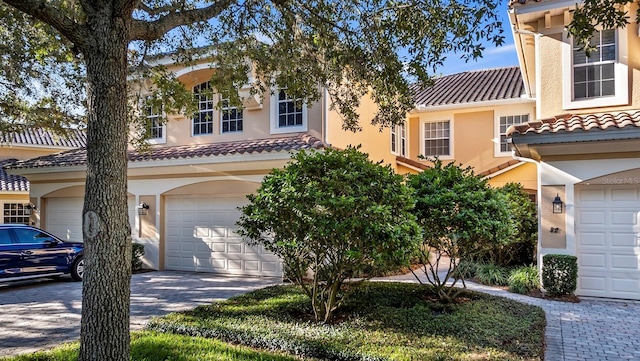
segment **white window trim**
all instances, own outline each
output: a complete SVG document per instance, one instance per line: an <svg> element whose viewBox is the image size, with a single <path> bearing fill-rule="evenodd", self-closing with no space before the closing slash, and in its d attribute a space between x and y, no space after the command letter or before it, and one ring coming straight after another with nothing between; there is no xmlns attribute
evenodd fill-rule
<svg viewBox="0 0 640 361"><path fill-rule="evenodd" d="M302 126L296 126L278 127L278 94L281 89L277 88L270 97L270 134L278 134L291 133L306 132L308 129L308 109L307 105L303 103L302 110Z"/></svg>
<svg viewBox="0 0 640 361"><path fill-rule="evenodd" d="M216 121L215 123L216 116L220 117L221 116L216 114L216 109L215 104L211 110L212 114L211 117L212 129L212 133L207 133L195 134L194 127L195 117L200 114L201 110L198 103L198 110L190 120L190 127L191 137L204 137L211 136L215 134L215 127ZM205 83L205 82L194 85L192 88L192 91L194 95L196 94L194 90L195 87L198 87ZM214 95L212 94L211 102L214 102Z"/></svg>
<svg viewBox="0 0 640 361"><path fill-rule="evenodd" d="M150 138L148 139L148 143L153 145L156 144L165 144L167 135L166 132L167 132L166 127L166 121L164 124L160 126L160 127L162 131L162 137L154 138ZM163 117L165 116L164 112L161 112L158 116L158 118ZM147 119L151 118L151 116L147 116Z"/></svg>
<svg viewBox="0 0 640 361"><path fill-rule="evenodd" d="M236 107L229 106L225 108L223 105L224 100L228 100L228 98L223 98L221 97L219 101L220 106L219 113L219 117L220 121L219 126L219 134L221 135L232 134L243 133L244 129L244 109L243 109ZM241 130L230 131L224 132L223 129L223 118L224 110L227 109L234 109L235 107L236 111L241 113L242 117L243 129Z"/></svg>
<svg viewBox="0 0 640 361"><path fill-rule="evenodd" d="M501 148L500 118L507 116L519 116L528 115L529 122L533 120L532 116L533 116L532 112L524 111L513 110L509 109L511 110L507 112L494 112L494 135L495 139L494 144L494 157L511 157L512 155L511 151L503 152Z"/></svg>
<svg viewBox="0 0 640 361"><path fill-rule="evenodd" d="M407 126L405 121L404 125L404 139L402 135L401 125L394 125L390 127L390 150L391 154L407 158L408 154L407 148L408 148ZM396 142L396 150L394 151L392 147L394 137ZM404 148L402 145L403 138L404 140Z"/></svg>
<svg viewBox="0 0 640 361"><path fill-rule="evenodd" d="M578 100L574 100L573 95L573 62L572 58L573 50L573 41L566 31L563 32L562 52L563 104L563 109L576 109L625 105L629 103L628 92L628 49L627 28L616 30L616 42L617 48L616 61L614 65L615 83L615 95L611 96L597 97Z"/></svg>
<svg viewBox="0 0 640 361"><path fill-rule="evenodd" d="M436 157L431 155L426 155L425 148L425 125L428 123L444 122L449 121L449 147L450 155L440 155L437 157L441 160L450 160L454 159L454 124L453 115L447 119L447 118L440 119L426 120L421 121L420 128L420 149L421 155L428 158L431 157Z"/></svg>

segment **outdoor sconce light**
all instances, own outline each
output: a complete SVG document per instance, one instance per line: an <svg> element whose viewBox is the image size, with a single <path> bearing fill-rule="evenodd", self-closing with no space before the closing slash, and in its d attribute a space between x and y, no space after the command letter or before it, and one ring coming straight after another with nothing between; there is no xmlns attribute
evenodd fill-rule
<svg viewBox="0 0 640 361"><path fill-rule="evenodd" d="M28 204L24 206L23 213L25 215L31 215L32 211L34 212L38 210L36 206L32 204Z"/></svg>
<svg viewBox="0 0 640 361"><path fill-rule="evenodd" d="M138 215L147 215L147 211L149 210L150 206L144 202L143 202L137 207L138 209Z"/></svg>
<svg viewBox="0 0 640 361"><path fill-rule="evenodd" d="M557 194L552 203L553 207L553 213L562 213L563 211L563 202L559 196L558 194Z"/></svg>

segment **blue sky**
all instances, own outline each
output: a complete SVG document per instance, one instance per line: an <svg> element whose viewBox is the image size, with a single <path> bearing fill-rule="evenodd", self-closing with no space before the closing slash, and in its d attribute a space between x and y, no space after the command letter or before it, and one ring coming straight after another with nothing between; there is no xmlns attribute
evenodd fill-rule
<svg viewBox="0 0 640 361"><path fill-rule="evenodd" d="M446 60L443 67L438 69L437 74L447 75L472 70L493 68L518 65L517 55L515 49L512 32L509 26L509 21L506 10L503 10L501 18L504 30L505 42L502 46L496 47L492 44L488 44L482 58L472 61L466 62L460 59L458 55L454 54L449 55Z"/></svg>

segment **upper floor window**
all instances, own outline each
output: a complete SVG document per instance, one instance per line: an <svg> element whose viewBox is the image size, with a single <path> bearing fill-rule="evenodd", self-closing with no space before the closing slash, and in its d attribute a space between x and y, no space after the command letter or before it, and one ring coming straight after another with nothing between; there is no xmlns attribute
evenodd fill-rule
<svg viewBox="0 0 640 361"><path fill-rule="evenodd" d="M271 134L307 131L307 108L302 99L300 98L293 98L286 93L286 89L280 89L272 97L271 104L272 108Z"/></svg>
<svg viewBox="0 0 640 361"><path fill-rule="evenodd" d="M214 104L209 83L205 82L194 87L193 90L195 96L198 103L198 110L193 119L193 135L198 135L213 134L213 120Z"/></svg>
<svg viewBox="0 0 640 361"><path fill-rule="evenodd" d="M587 55L584 50L574 46L572 55L573 63L573 78L574 100L606 96L611 96L615 94L615 74L614 67L616 60L617 49L616 40L616 32L612 29L598 31L590 41L590 46L595 48Z"/></svg>
<svg viewBox="0 0 640 361"><path fill-rule="evenodd" d="M569 38L563 42L563 109L574 109L621 105L628 104L628 58L627 29L606 29L595 32L589 44L593 49L588 55L582 50Z"/></svg>
<svg viewBox="0 0 640 361"><path fill-rule="evenodd" d="M230 106L229 99L221 99L221 133L242 132L243 128L243 113L242 109L235 107Z"/></svg>
<svg viewBox="0 0 640 361"><path fill-rule="evenodd" d="M399 155L406 158L406 131L405 124L400 124L391 127L391 153Z"/></svg>
<svg viewBox="0 0 640 361"><path fill-rule="evenodd" d="M508 143L506 141L506 131L510 126L525 123L529 121L529 114L523 114L521 115L517 115L499 116L499 125L500 153L506 153L510 152L510 148Z"/></svg>
<svg viewBox="0 0 640 361"><path fill-rule="evenodd" d="M149 130L149 140L151 144L157 143L161 143L165 141L166 137L165 131L165 127L162 123L160 118L162 113L161 109L155 106L149 105L146 108L147 126Z"/></svg>
<svg viewBox="0 0 640 361"><path fill-rule="evenodd" d="M424 141L423 156L442 156L447 157L451 156L451 152L450 121L439 121L435 122L428 122L423 124L424 134Z"/></svg>

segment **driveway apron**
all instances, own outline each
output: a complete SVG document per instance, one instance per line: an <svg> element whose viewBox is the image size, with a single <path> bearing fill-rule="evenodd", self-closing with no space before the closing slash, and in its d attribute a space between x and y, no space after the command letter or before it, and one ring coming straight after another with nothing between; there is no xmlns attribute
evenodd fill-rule
<svg viewBox="0 0 640 361"><path fill-rule="evenodd" d="M44 280L26 284L0 284L0 357L32 352L53 347L63 342L77 340L79 336L82 299L82 286L80 282L73 282L67 277L59 280ZM150 272L133 275L131 283L131 330L141 329L151 317L164 315L174 311L189 309L201 304L208 304L214 301L221 300L267 286L280 283L280 279L268 278L230 277L201 273L175 272Z"/></svg>

